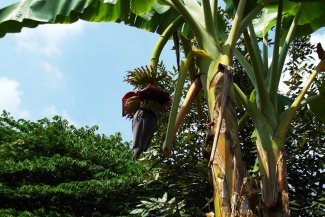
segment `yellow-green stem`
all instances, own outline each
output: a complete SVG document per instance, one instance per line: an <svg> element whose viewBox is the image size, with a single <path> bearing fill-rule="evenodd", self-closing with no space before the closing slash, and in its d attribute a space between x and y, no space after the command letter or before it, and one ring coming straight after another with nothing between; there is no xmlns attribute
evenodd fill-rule
<svg viewBox="0 0 325 217"><path fill-rule="evenodd" d="M154 48L152 53L150 61L150 65L154 68L156 67L159 61L160 53L161 55L162 50L165 46L168 41L172 36L175 31L182 25L184 21L182 17L180 16L172 22L161 35Z"/></svg>
<svg viewBox="0 0 325 217"><path fill-rule="evenodd" d="M290 125L291 120L292 120L304 97L307 91L312 83L316 78L317 74L321 71L320 70L316 70L314 71L313 71L309 78L297 97L289 108L285 111L286 113L286 115L282 115L282 119L280 120L279 124L275 133L275 137L281 141L282 141L281 147L283 145L286 133Z"/></svg>

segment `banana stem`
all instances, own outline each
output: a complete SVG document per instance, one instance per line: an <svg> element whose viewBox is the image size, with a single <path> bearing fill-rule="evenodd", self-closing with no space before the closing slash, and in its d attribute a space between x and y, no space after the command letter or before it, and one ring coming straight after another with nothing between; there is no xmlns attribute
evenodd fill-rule
<svg viewBox="0 0 325 217"><path fill-rule="evenodd" d="M202 87L201 81L199 76L198 76L191 85L187 93L184 101L177 115L175 124L173 140L175 137L177 132L180 127L180 126L183 121L185 116L188 112L192 103L193 103L195 99Z"/></svg>
<svg viewBox="0 0 325 217"><path fill-rule="evenodd" d="M312 83L316 78L317 74L321 71L320 70L316 70L314 71L313 71L306 83L302 89L300 93L286 112L288 114L281 116L284 118L282 119L281 119L278 127L275 133L275 137L281 140L282 142L284 139L288 128L289 128L291 120L292 120L298 108L299 108L304 96Z"/></svg>
<svg viewBox="0 0 325 217"><path fill-rule="evenodd" d="M154 68L156 67L159 61L159 58L163 48L164 48L169 39L170 39L175 31L182 25L184 21L182 17L180 16L172 22L166 29L162 34L156 44L153 50L150 61L150 66Z"/></svg>

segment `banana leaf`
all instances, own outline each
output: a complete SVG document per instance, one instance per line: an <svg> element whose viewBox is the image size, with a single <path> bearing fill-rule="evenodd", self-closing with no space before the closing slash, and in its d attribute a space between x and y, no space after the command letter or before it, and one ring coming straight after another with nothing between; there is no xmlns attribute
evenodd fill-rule
<svg viewBox="0 0 325 217"><path fill-rule="evenodd" d="M15 33L20 32L23 27L34 28L42 24L57 24L55 23L68 24L73 23L79 20L83 20L93 22L115 22L122 23L152 32L162 33L173 20L175 20L179 13L174 10L171 10L169 6L159 4L157 1L153 0L148 1L132 0L54 0L23 0L21 1L1 9L0 10L0 37L4 37L8 33Z"/></svg>

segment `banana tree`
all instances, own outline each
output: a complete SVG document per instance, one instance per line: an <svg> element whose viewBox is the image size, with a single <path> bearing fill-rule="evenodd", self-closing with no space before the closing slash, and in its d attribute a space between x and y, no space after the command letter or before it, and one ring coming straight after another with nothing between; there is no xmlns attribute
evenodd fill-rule
<svg viewBox="0 0 325 217"><path fill-rule="evenodd" d="M199 91L202 89L208 106L211 131L213 136L211 146L211 155L209 163L213 179L214 197L214 211L216 216L289 216L289 205L288 186L286 177L285 136L291 121L299 107L309 104L313 110L324 118L321 107L324 103L324 87L320 87L318 95L305 97L310 85L325 68L324 52L319 44L320 63L310 76L296 99L289 99L278 94L279 84L290 42L296 37L303 35L310 34L325 25L325 2L321 0L223 0L227 13L232 19L230 31L226 31L226 23L218 7L222 2L217 0L150 0L146 1L138 0L24 0L0 10L0 37L11 32L20 32L23 27L34 28L41 24L58 23L72 23L80 19L92 22L118 22L160 34L160 38L153 50L150 62L152 68L156 67L160 54L166 43L176 33L180 38L186 58L181 62L169 117L169 123L162 149L166 157L170 154L172 145L182 120ZM250 118L256 128L252 136L255 142L260 175L258 181L246 176L237 134L239 122L241 127ZM241 63L255 90L247 97L239 87L231 81L235 70L232 66L234 57ZM193 83L182 104L180 105L184 83L189 76ZM237 122L234 103L245 108L245 115ZM244 54L236 46L239 41L244 41L249 55ZM274 33L272 48L268 37ZM269 47L272 52L272 62L269 63Z"/></svg>

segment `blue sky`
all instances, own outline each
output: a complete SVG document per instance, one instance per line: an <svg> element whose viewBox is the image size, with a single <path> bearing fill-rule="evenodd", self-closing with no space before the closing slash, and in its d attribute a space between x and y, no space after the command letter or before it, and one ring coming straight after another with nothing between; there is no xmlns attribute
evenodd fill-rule
<svg viewBox="0 0 325 217"><path fill-rule="evenodd" d="M131 122L121 116L121 100L123 95L133 88L122 81L127 71L149 63L150 56L155 43L159 39L158 35L120 24L110 23L92 23L80 22L70 25L44 25L34 29L24 29L20 34L9 34L0 39L0 57L1 61L0 68L0 110L4 109L10 112L14 117L35 120L45 117L50 118L54 115L61 115L77 127L97 125L101 128L99 132L109 135L118 132L122 132L122 137L127 141L131 140ZM172 49L171 41L163 53L162 57L169 70L175 63L175 55ZM325 47L325 33L324 28L313 35L312 42L322 42ZM0 8L15 2L17 0L0 0Z"/></svg>
<svg viewBox="0 0 325 217"><path fill-rule="evenodd" d="M112 23L92 23L80 21L71 25L44 25L34 29L23 29L22 33L16 34L9 34L0 39L0 85L1 89L0 98L0 110L6 109L15 117L37 120L43 117L51 117L56 114L62 116L78 127L89 125L98 125L101 133L110 134L121 132L124 139L131 140L131 122L121 116L121 100L123 95L133 88L123 81L127 71L137 67L149 64L152 49L160 36L155 34L124 25ZM169 43L163 54L162 58L170 70L175 61L175 54L171 49L173 43ZM1 0L0 8L17 1Z"/></svg>

